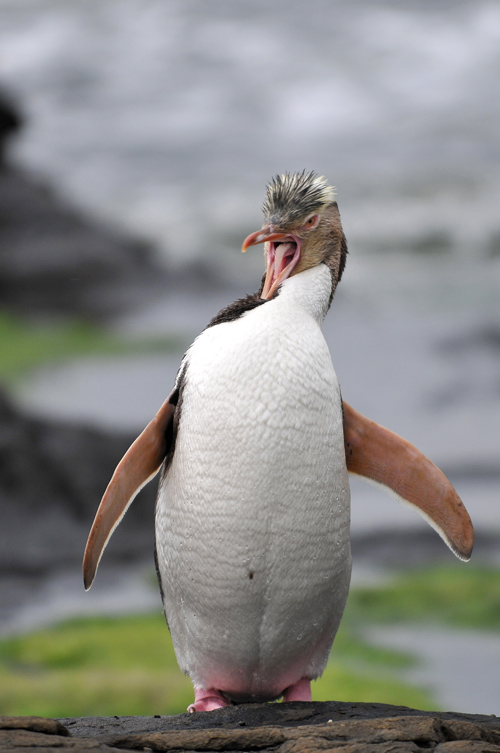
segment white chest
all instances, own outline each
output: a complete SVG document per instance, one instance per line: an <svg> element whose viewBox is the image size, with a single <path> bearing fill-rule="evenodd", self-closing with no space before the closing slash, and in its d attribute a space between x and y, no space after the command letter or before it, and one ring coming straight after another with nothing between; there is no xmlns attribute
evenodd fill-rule
<svg viewBox="0 0 500 753"><path fill-rule="evenodd" d="M233 657L231 666L255 664L257 675L265 664L279 659L277 647L293 642L295 652L299 639L307 656L328 633L328 649L340 619L347 592L350 565L349 544L349 495L343 440L340 392L330 356L317 321L309 312L280 297L232 322L207 329L191 347L182 399L180 423L173 460L160 489L157 511L157 548L167 615L181 667L202 683L200 654L210 646L210 672L220 671L221 655Z"/></svg>

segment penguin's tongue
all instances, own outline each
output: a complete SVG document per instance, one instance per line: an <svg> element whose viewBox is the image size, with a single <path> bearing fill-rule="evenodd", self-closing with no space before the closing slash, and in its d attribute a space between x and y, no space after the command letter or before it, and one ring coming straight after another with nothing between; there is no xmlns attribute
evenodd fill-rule
<svg viewBox="0 0 500 753"><path fill-rule="evenodd" d="M275 260L276 262L279 258L284 261L288 258L289 260L294 255L297 245L294 241L286 241L282 242L277 241L274 242Z"/></svg>
<svg viewBox="0 0 500 753"><path fill-rule="evenodd" d="M300 244L294 240L287 240L282 242L278 241L270 242L267 257L267 269L265 281L261 297L265 299L271 298L279 285L290 276L300 257Z"/></svg>

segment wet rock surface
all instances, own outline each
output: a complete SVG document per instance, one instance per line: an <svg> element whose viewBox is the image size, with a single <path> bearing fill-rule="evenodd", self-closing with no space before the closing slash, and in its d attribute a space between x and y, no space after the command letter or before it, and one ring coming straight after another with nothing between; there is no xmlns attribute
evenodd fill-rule
<svg viewBox="0 0 500 753"><path fill-rule="evenodd" d="M381 753L430 750L440 753L464 752L489 753L500 752L500 718L480 715L428 712L380 704L327 702L306 704L301 703L244 705L206 713L165 717L100 717L54 720L31 717L0 717L0 749L16 751L48 751L52 750L97 751L138 750L167 751L272 751L286 753L294 751L338 750L351 753L370 751Z"/></svg>

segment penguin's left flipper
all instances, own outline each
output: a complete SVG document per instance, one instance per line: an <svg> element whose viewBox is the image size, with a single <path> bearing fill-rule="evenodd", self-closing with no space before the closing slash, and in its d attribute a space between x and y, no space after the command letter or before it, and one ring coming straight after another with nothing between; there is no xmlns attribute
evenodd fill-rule
<svg viewBox="0 0 500 753"><path fill-rule="evenodd" d="M92 584L103 552L112 534L122 519L131 503L139 492L158 472L171 446L173 417L175 410L175 389L162 405L156 415L130 447L118 465L104 494L97 512L88 538L83 561L83 574L85 589L88 590Z"/></svg>
<svg viewBox="0 0 500 753"><path fill-rule="evenodd" d="M437 532L457 557L467 562L470 558L474 541L474 530L468 513L462 501L445 475L415 447L398 435L368 419L343 401L344 419L344 437L347 466L349 472L384 486L402 501L412 506Z"/></svg>

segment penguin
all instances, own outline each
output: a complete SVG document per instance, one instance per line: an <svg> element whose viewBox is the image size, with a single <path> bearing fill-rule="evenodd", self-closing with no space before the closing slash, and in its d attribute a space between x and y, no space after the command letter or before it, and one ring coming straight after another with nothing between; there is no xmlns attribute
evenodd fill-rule
<svg viewBox="0 0 500 753"><path fill-rule="evenodd" d="M90 588L107 542L140 489L161 471L155 515L156 564L164 608L179 666L194 684L194 700L188 711L208 711L240 702L311 701L311 681L322 675L344 610L351 576L349 472L383 486L422 515L460 559L470 559L474 535L471 520L459 496L442 472L407 441L363 416L344 401L321 328L346 264L347 247L334 190L324 177L306 171L275 176L268 185L263 207L264 225L245 239L241 250L264 243L266 269L259 291L227 306L214 317L185 353L170 395L118 465L101 501L87 542L83 566L85 589Z"/></svg>

